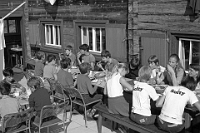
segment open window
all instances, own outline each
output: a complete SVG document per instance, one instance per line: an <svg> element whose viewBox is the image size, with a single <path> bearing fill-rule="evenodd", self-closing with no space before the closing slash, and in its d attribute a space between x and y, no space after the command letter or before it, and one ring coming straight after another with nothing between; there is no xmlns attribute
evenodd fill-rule
<svg viewBox="0 0 200 133"><path fill-rule="evenodd" d="M197 39L181 38L179 38L179 56L182 64L186 71L187 70L189 69L189 64L200 64L200 38L199 40Z"/></svg>

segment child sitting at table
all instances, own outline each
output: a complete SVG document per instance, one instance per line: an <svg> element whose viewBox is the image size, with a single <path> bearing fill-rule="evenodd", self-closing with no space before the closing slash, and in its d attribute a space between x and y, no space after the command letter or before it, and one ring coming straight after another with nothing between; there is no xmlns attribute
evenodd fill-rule
<svg viewBox="0 0 200 133"><path fill-rule="evenodd" d="M135 57L132 58L129 64L129 73L126 74L125 77L131 79L135 80L138 76L139 66L140 68L140 63L139 58L135 56Z"/></svg>
<svg viewBox="0 0 200 133"><path fill-rule="evenodd" d="M145 66L141 67L138 74L139 76L139 81L134 81L134 88L132 94L132 112L130 118L130 119L139 124L148 125L148 124L152 124L155 122L156 116L151 114L151 110L150 99L154 100L152 101L156 101L159 99L159 95L156 92L154 88L147 83L150 79L152 71L150 67L148 66Z"/></svg>
<svg viewBox="0 0 200 133"><path fill-rule="evenodd" d="M46 78L57 80L57 72L55 64L56 64L56 56L54 55L48 55L47 58L47 65L45 65L43 73L43 77Z"/></svg>
<svg viewBox="0 0 200 133"><path fill-rule="evenodd" d="M111 72L114 66L119 63L116 59L112 58L111 59L111 55L109 51L108 50L104 50L101 52L101 56L102 60L101 61L105 63L105 67L104 69L101 62L99 63L97 63L97 65L100 69L110 71Z"/></svg>
<svg viewBox="0 0 200 133"><path fill-rule="evenodd" d="M3 71L3 73L4 79L2 80L10 84L14 83L15 81L13 77L14 73L12 69L10 68L5 68Z"/></svg>
<svg viewBox="0 0 200 133"><path fill-rule="evenodd" d="M25 86L23 86L17 82L16 83L13 77L14 73L12 69L11 68L7 68L3 70L3 75L5 78L4 77L3 82L5 82L11 85L11 91L12 93L15 89L16 88L20 89L21 92L25 92L26 90L27 89L23 87Z"/></svg>
<svg viewBox="0 0 200 133"><path fill-rule="evenodd" d="M69 73L69 69L71 61L69 58L65 58L60 61L61 69L59 70L57 75L58 79L58 80L61 84L63 86L67 88L71 88L74 87L74 83L73 78L71 73Z"/></svg>
<svg viewBox="0 0 200 133"><path fill-rule="evenodd" d="M36 57L37 60L36 60L34 72L34 76L44 77L43 76L44 62L45 55L43 55L45 54L41 52L37 52Z"/></svg>
<svg viewBox="0 0 200 133"><path fill-rule="evenodd" d="M92 98L93 97L98 97L99 95L96 96L95 93L97 89L97 86L93 87L92 88L92 83L89 77L88 76L90 72L91 68L91 65L89 63L85 62L81 64L80 63L79 69L81 73L81 74L78 75L77 80L77 85L78 89L80 92L81 93L85 95L87 95Z"/></svg>
<svg viewBox="0 0 200 133"><path fill-rule="evenodd" d="M163 79L164 79L163 74L165 70L165 68L160 65L159 66L159 61L156 55L151 55L148 59L148 61L149 65L152 70L151 79L153 81L157 84L163 84L161 83Z"/></svg>
<svg viewBox="0 0 200 133"><path fill-rule="evenodd" d="M85 44L83 44L79 47L80 51L77 55L78 64L80 65L83 61L86 62L87 62L91 65L91 69L94 70L95 61L95 57L89 52L89 45ZM80 56L84 54L85 56L82 57L82 61L80 61Z"/></svg>
<svg viewBox="0 0 200 133"><path fill-rule="evenodd" d="M123 95L124 88L125 88L131 91L133 90L133 86L132 86L126 81L124 77L127 72L128 72L128 68L127 64L123 63L118 63L120 64L115 65L114 69L113 67L112 73L110 77L108 77L107 83L107 87L108 103L108 107L110 112L114 114L119 114L125 116L129 116L129 104L125 99Z"/></svg>
<svg viewBox="0 0 200 133"><path fill-rule="evenodd" d="M20 110L20 105L17 99L15 98L10 97L9 95L11 91L11 85L7 82L5 82L1 81L0 84L0 93L2 94L0 94L2 98L1 97L0 104L0 114L2 119L5 115L14 113L18 113Z"/></svg>
<svg viewBox="0 0 200 133"><path fill-rule="evenodd" d="M89 63L85 62L79 65L79 69L81 73L81 74L78 75L77 80L77 87L80 92L83 96L84 99L89 99L87 100L93 101L97 100L102 99L102 95L100 94L96 94L96 93L98 86L94 86L93 88L92 83L89 77L88 76L90 72L91 68L91 65ZM93 117L95 114L96 110L94 109L92 109L89 115ZM100 81L98 81L97 83L98 85Z"/></svg>
<svg viewBox="0 0 200 133"><path fill-rule="evenodd" d="M156 106L158 107L162 107L161 114L160 113L158 120L157 118L158 127L163 130L174 133L180 131L185 127L183 118L185 106L189 103L190 104L196 106L199 111L200 111L200 104L198 100L193 91L190 91L195 89L196 85L195 81L191 79L188 79L186 83L183 84L183 86L170 86L166 88L161 98L157 101Z"/></svg>
<svg viewBox="0 0 200 133"><path fill-rule="evenodd" d="M66 58L70 58L71 62L70 66L76 66L76 58L75 54L72 53L73 47L71 45L67 45L65 49Z"/></svg>
<svg viewBox="0 0 200 133"><path fill-rule="evenodd" d="M41 82L40 84L41 80L38 78L40 77L32 77L28 80L27 84L29 88L30 86L30 88L32 92L30 96L29 97L29 104L30 108L32 108L36 111L37 115L38 117L43 106L47 105L51 105L50 95L49 95L48 91L40 86Z"/></svg>

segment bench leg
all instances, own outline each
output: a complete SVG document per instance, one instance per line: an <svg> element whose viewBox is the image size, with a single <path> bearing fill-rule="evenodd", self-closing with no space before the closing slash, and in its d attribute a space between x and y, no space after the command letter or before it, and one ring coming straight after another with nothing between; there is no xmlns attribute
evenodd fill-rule
<svg viewBox="0 0 200 133"><path fill-rule="evenodd" d="M102 133L102 113L99 113L99 115L97 125L98 129L98 133Z"/></svg>

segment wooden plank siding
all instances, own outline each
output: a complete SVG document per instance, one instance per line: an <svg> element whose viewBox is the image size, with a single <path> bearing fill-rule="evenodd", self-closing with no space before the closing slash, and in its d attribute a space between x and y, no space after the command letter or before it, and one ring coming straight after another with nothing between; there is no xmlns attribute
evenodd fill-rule
<svg viewBox="0 0 200 133"><path fill-rule="evenodd" d="M166 57L173 53L179 54L178 53L178 38L181 36L188 36L189 33L191 37L200 39L200 18L193 19L191 8L188 7L189 1L190 0L129 0L128 5L128 17L129 15L128 22L128 31L129 39L133 39L132 44L129 44L131 49L129 49L129 54L131 55L132 54L141 53L140 46L142 46L142 34L146 33L157 34L163 34L167 37L165 38L166 42L162 42L167 44L167 50ZM175 34L172 33L177 33Z"/></svg>
<svg viewBox="0 0 200 133"><path fill-rule="evenodd" d="M158 34L144 33L146 34L142 34L141 36L142 52L141 50L142 56L141 61L143 65L148 65L148 59L150 55L157 55L155 56L159 57L159 61L160 65L165 66L168 61L168 46L166 40L166 35L164 34Z"/></svg>
<svg viewBox="0 0 200 133"><path fill-rule="evenodd" d="M127 57L127 52L126 45L126 41L122 42L122 41L127 39L126 34L127 14L128 0L109 0L111 1L103 0L82 0L84 1L76 0L77 1L60 0L55 4L59 5L56 7L46 3L42 0L28 0L29 4L29 26L30 30L33 29L33 23L40 24L39 20L42 19L50 20L53 22L57 20L63 20L63 29L62 27L63 37L62 48L63 48L67 45L71 45L74 47L73 52L76 54L79 50L79 46L81 45L80 32L80 26L85 23L89 26L94 26L92 25L98 24L98 26L102 26L101 25L102 20L105 28L105 24L118 25L118 24L123 25L124 29L122 30L116 27L117 33L121 33L119 34L119 38L113 35L111 40L115 42L117 39L120 43L110 43L112 42L106 43L111 47L116 46L116 44L120 45L118 50L122 50L121 54L115 56L113 52L114 57L118 58L122 61L126 61ZM41 44L40 49L46 52L54 53L63 52L63 49L56 48L52 49L45 46L44 41L41 42L41 38L40 40ZM30 39L30 43L35 43L35 38L38 38L35 34L36 30L34 31L30 31L29 34ZM100 58L100 53L93 52L98 61ZM55 15L55 19L52 19L52 14ZM107 38L109 34L106 33ZM78 23L81 22L81 25ZM41 34L41 31L38 32Z"/></svg>
<svg viewBox="0 0 200 133"><path fill-rule="evenodd" d="M30 41L29 39L30 44L35 45L40 43L39 30L38 25L40 24L36 23L29 23L28 27L29 29L29 35Z"/></svg>

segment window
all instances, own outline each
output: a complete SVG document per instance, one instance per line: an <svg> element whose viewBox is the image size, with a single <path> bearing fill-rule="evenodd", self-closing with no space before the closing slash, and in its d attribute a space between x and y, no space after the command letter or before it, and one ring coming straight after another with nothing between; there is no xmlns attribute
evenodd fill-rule
<svg viewBox="0 0 200 133"><path fill-rule="evenodd" d="M39 19L39 31L40 41L42 49L49 49L47 50L52 49L53 51L57 50L60 50L62 48L63 40L63 20L59 19L55 20L49 19L45 19L41 18L43 19ZM33 31L35 31L34 29Z"/></svg>
<svg viewBox="0 0 200 133"><path fill-rule="evenodd" d="M192 63L196 64L200 64L200 40L191 39L181 38L179 40L179 56L182 64L185 69L188 70L189 68L189 64L193 64Z"/></svg>
<svg viewBox="0 0 200 133"><path fill-rule="evenodd" d="M49 24L44 24L45 32L45 43L46 45L61 46L61 38L60 27L59 25Z"/></svg>
<svg viewBox="0 0 200 133"><path fill-rule="evenodd" d="M14 20L4 20L4 33L16 33L17 32L16 27L16 20L12 19Z"/></svg>
<svg viewBox="0 0 200 133"><path fill-rule="evenodd" d="M81 26L81 44L88 44L90 49L90 51L95 52L99 52L99 53L104 49L106 49L106 32L105 27L99 27L85 26Z"/></svg>

